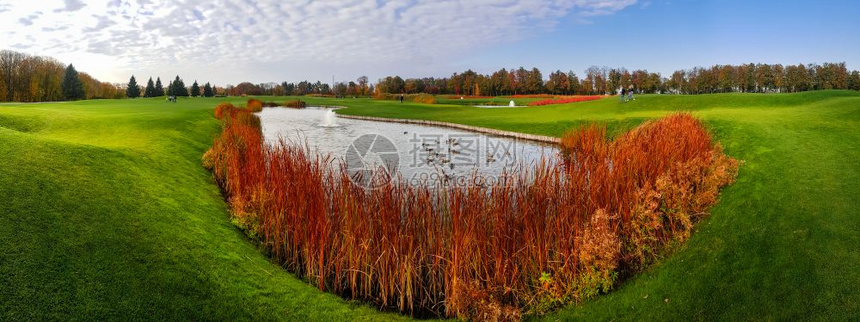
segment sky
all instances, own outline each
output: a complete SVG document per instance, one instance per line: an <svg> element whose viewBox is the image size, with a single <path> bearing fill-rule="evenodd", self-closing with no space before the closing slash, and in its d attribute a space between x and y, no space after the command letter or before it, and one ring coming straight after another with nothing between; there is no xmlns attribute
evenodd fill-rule
<svg viewBox="0 0 860 322"><path fill-rule="evenodd" d="M407 77L446 76L469 69L487 74L502 68L537 67L547 76L551 70L573 71L581 75L590 66L624 67L628 69L644 69L668 76L675 70L703 66L754 62L783 64L845 62L849 69L860 69L860 1L612 0L217 0L213 1L163 0L0 0L0 48L55 58L103 81L123 83L133 74L140 80L160 76L165 82L178 74L187 84L195 80L221 86L243 82L351 81L363 75L375 80L388 75Z"/></svg>

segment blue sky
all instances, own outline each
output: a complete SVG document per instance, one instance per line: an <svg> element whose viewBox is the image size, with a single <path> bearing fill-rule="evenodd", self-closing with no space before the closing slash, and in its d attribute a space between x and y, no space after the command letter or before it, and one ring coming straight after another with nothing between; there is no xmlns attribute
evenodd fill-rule
<svg viewBox="0 0 860 322"><path fill-rule="evenodd" d="M570 20L561 22L554 30L520 42L497 46L465 61L462 66L475 66L482 71L492 70L496 66L536 66L546 73L551 69L572 70L580 74L591 65L645 69L661 73L666 76L675 70L718 64L736 64L753 62L790 64L805 63L844 62L852 69L860 68L860 1L652 1L628 7L612 15L593 18L588 24Z"/></svg>
<svg viewBox="0 0 860 322"><path fill-rule="evenodd" d="M167 80L178 74L187 81L210 81L220 85L253 82L316 80L352 80L365 74L372 80L392 74L406 77L443 76L469 69L487 74L500 68L539 67L546 75L552 70L574 71L580 74L591 65L645 69L667 75L675 70L701 66L753 62L795 64L799 63L846 62L850 69L860 69L860 1L700 1L628 0L367 0L218 0L207 2L187 0L43 0L38 7L22 0L0 2L1 48L54 57L104 81L125 82L132 73L139 79L158 76Z"/></svg>

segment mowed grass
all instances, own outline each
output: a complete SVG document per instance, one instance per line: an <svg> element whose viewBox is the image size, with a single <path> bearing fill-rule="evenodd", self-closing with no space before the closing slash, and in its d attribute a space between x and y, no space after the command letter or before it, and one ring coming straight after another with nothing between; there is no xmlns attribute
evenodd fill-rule
<svg viewBox="0 0 860 322"><path fill-rule="evenodd" d="M220 99L185 99L176 104L144 99L0 106L0 262L0 319L102 319L106 318L304 320L400 319L397 315L383 313L320 292L273 265L229 223L225 205L215 185L200 164L200 157L220 128L210 112ZM860 93L847 90L793 94L727 94L692 96L645 95L621 105L616 98L554 106L506 109L487 109L449 105L428 105L359 99L301 98L312 104L350 106L337 113L437 120L555 136L576 125L592 121L606 123L615 134L674 111L689 111L703 119L730 156L743 160L737 183L723 191L720 202L698 226L691 239L645 272L624 282L617 290L584 304L563 309L545 319L628 320L807 320L860 320L860 204ZM264 101L282 101L287 99L263 97Z"/></svg>
<svg viewBox="0 0 860 322"><path fill-rule="evenodd" d="M643 121L681 110L689 111L706 122L729 155L744 161L736 183L723 191L720 201L709 217L699 224L690 240L644 273L625 282L618 290L583 305L564 309L545 319L644 320L743 320L752 319L775 320L856 320L860 317L860 227L860 94L848 90L777 95L729 94L693 96L639 95L636 101L620 104L615 97L591 102L521 109L482 109L462 107L416 106L393 108L371 105L344 110L339 113L440 120L555 136L572 126L585 122L606 122L615 132L629 129Z"/></svg>
<svg viewBox="0 0 860 322"><path fill-rule="evenodd" d="M171 105L158 98L133 100L19 105L0 105L0 283L0 320L274 320L307 320L400 319L396 314L381 314L371 307L348 303L334 295L319 292L273 264L230 223L221 194L199 162L221 125L211 115L217 100L183 100Z"/></svg>

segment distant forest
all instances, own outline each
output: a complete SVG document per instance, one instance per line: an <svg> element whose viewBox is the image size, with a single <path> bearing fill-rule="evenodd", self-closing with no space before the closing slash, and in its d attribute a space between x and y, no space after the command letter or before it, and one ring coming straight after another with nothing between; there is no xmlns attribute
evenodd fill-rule
<svg viewBox="0 0 860 322"><path fill-rule="evenodd" d="M572 71L567 72L557 71L550 73L547 79L537 67L530 70L521 67L510 71L502 69L490 75L479 74L469 70L444 78L417 78L403 79L398 76L390 76L380 80L376 88L383 93L408 93L448 94L478 96L485 95L491 96L525 94L589 95L616 94L619 89L632 87L638 93L700 94L734 92L757 93L788 92L829 89L847 89L860 90L860 71L848 71L844 62L837 63L785 65L775 64L716 65L709 68L696 67L688 70L678 70L668 77L642 70L630 71L624 68L589 67L581 78Z"/></svg>
<svg viewBox="0 0 860 322"><path fill-rule="evenodd" d="M480 74L470 70L447 77L403 78L399 76L389 76L381 79L375 84L369 84L366 77L361 77L355 81L337 82L332 86L325 83L304 81L297 83L266 83L257 85L247 82L226 88L228 95L309 95L364 96L384 94L414 94L418 93L475 96L492 96L526 94L593 95L616 94L623 87L631 87L639 93L698 94L735 92L754 93L775 93L830 89L847 89L860 90L860 72L848 70L844 62L837 63L785 65L771 64L717 65L708 68L697 67L687 70L678 70L668 77L647 71L593 66L587 69L581 78L574 71L564 72L558 70L549 74L547 79L538 68L501 69L490 75Z"/></svg>
<svg viewBox="0 0 860 322"><path fill-rule="evenodd" d="M525 94L592 95L617 94L619 89L632 87L638 93L696 94L735 92L756 93L776 93L831 89L843 89L860 90L860 72L848 70L843 62L835 63L786 65L772 64L717 65L707 68L697 67L686 70L678 70L668 77L645 70L632 70L595 66L589 67L581 77L574 72L553 71L547 77L537 68L502 69L489 75L480 74L470 70L447 77L403 78L399 76L387 76L373 85L365 75L353 81L330 84L310 81L254 84L246 82L220 89L210 85L186 87L178 76L168 87L167 95L181 96L246 95L313 95L346 97L388 94L414 94L418 93L472 96L492 96ZM3 49L0 53L0 101L37 102L82 99L107 99L143 96L147 97L165 95L160 79L153 85L151 77L145 88L130 90L127 85L101 82L85 73L75 71L72 65L67 66L50 57L36 56ZM64 91L64 84L74 83L83 90ZM70 78L76 78L80 82L71 82ZM132 75L131 84L137 85Z"/></svg>
<svg viewBox="0 0 860 322"><path fill-rule="evenodd" d="M35 56L3 49L0 53L0 102L36 102L59 101L74 99L103 99L122 98L126 96L125 90L114 84L100 81L83 72L77 73L71 65L65 65L53 58L41 56ZM67 75L76 76L79 81L75 84L78 88L69 92L64 93L63 89L64 79Z"/></svg>

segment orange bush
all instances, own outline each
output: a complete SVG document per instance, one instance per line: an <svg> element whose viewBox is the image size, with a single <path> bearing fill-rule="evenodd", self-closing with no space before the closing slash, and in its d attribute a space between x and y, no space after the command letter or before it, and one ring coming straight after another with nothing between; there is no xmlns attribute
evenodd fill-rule
<svg viewBox="0 0 860 322"><path fill-rule="evenodd" d="M591 124L569 132L562 138L563 160L547 160L500 177L496 184L484 186L413 186L398 178L380 189L366 190L352 184L344 168L329 169L330 158L309 153L310 149L281 142L270 149L263 141L258 120L249 109L223 108L224 130L204 157L204 165L211 170L228 199L235 221L268 248L272 257L319 288L414 315L446 316L476 319L519 319L523 313L540 313L567 302L581 300L612 288L621 270L634 270L643 267L671 241L682 241L690 234L691 224L715 203L719 188L733 182L738 162L723 155L700 122L688 114L677 114L646 123L612 141L607 140L605 128Z"/></svg>
<svg viewBox="0 0 860 322"><path fill-rule="evenodd" d="M234 108L232 104L225 102L223 102L216 106L216 107L214 111L214 117L218 119L222 119L225 114L226 114L228 110Z"/></svg>
<svg viewBox="0 0 860 322"><path fill-rule="evenodd" d="M491 99L495 97L493 96L479 96L471 95L473 96L465 95L450 95L445 98L450 99Z"/></svg>
<svg viewBox="0 0 860 322"><path fill-rule="evenodd" d="M522 94L518 95L511 95L507 97L514 98L554 98L555 96L556 95L546 94Z"/></svg>
<svg viewBox="0 0 860 322"><path fill-rule="evenodd" d="M575 96L562 98L541 100L528 103L528 106L538 106L558 104L563 104L579 102L595 100L603 98L603 96L599 96L595 95L596 96Z"/></svg>
<svg viewBox="0 0 860 322"><path fill-rule="evenodd" d="M255 99L249 99L247 103L246 108L252 112L258 112L262 111L264 104L261 100Z"/></svg>
<svg viewBox="0 0 860 322"><path fill-rule="evenodd" d="M413 97L413 102L417 103L428 104L435 104L436 100L435 96L426 94L418 94L420 95L415 95L414 99Z"/></svg>
<svg viewBox="0 0 860 322"><path fill-rule="evenodd" d="M292 100L290 101L286 101L284 104L285 107L301 109L307 107L307 103L301 100Z"/></svg>

